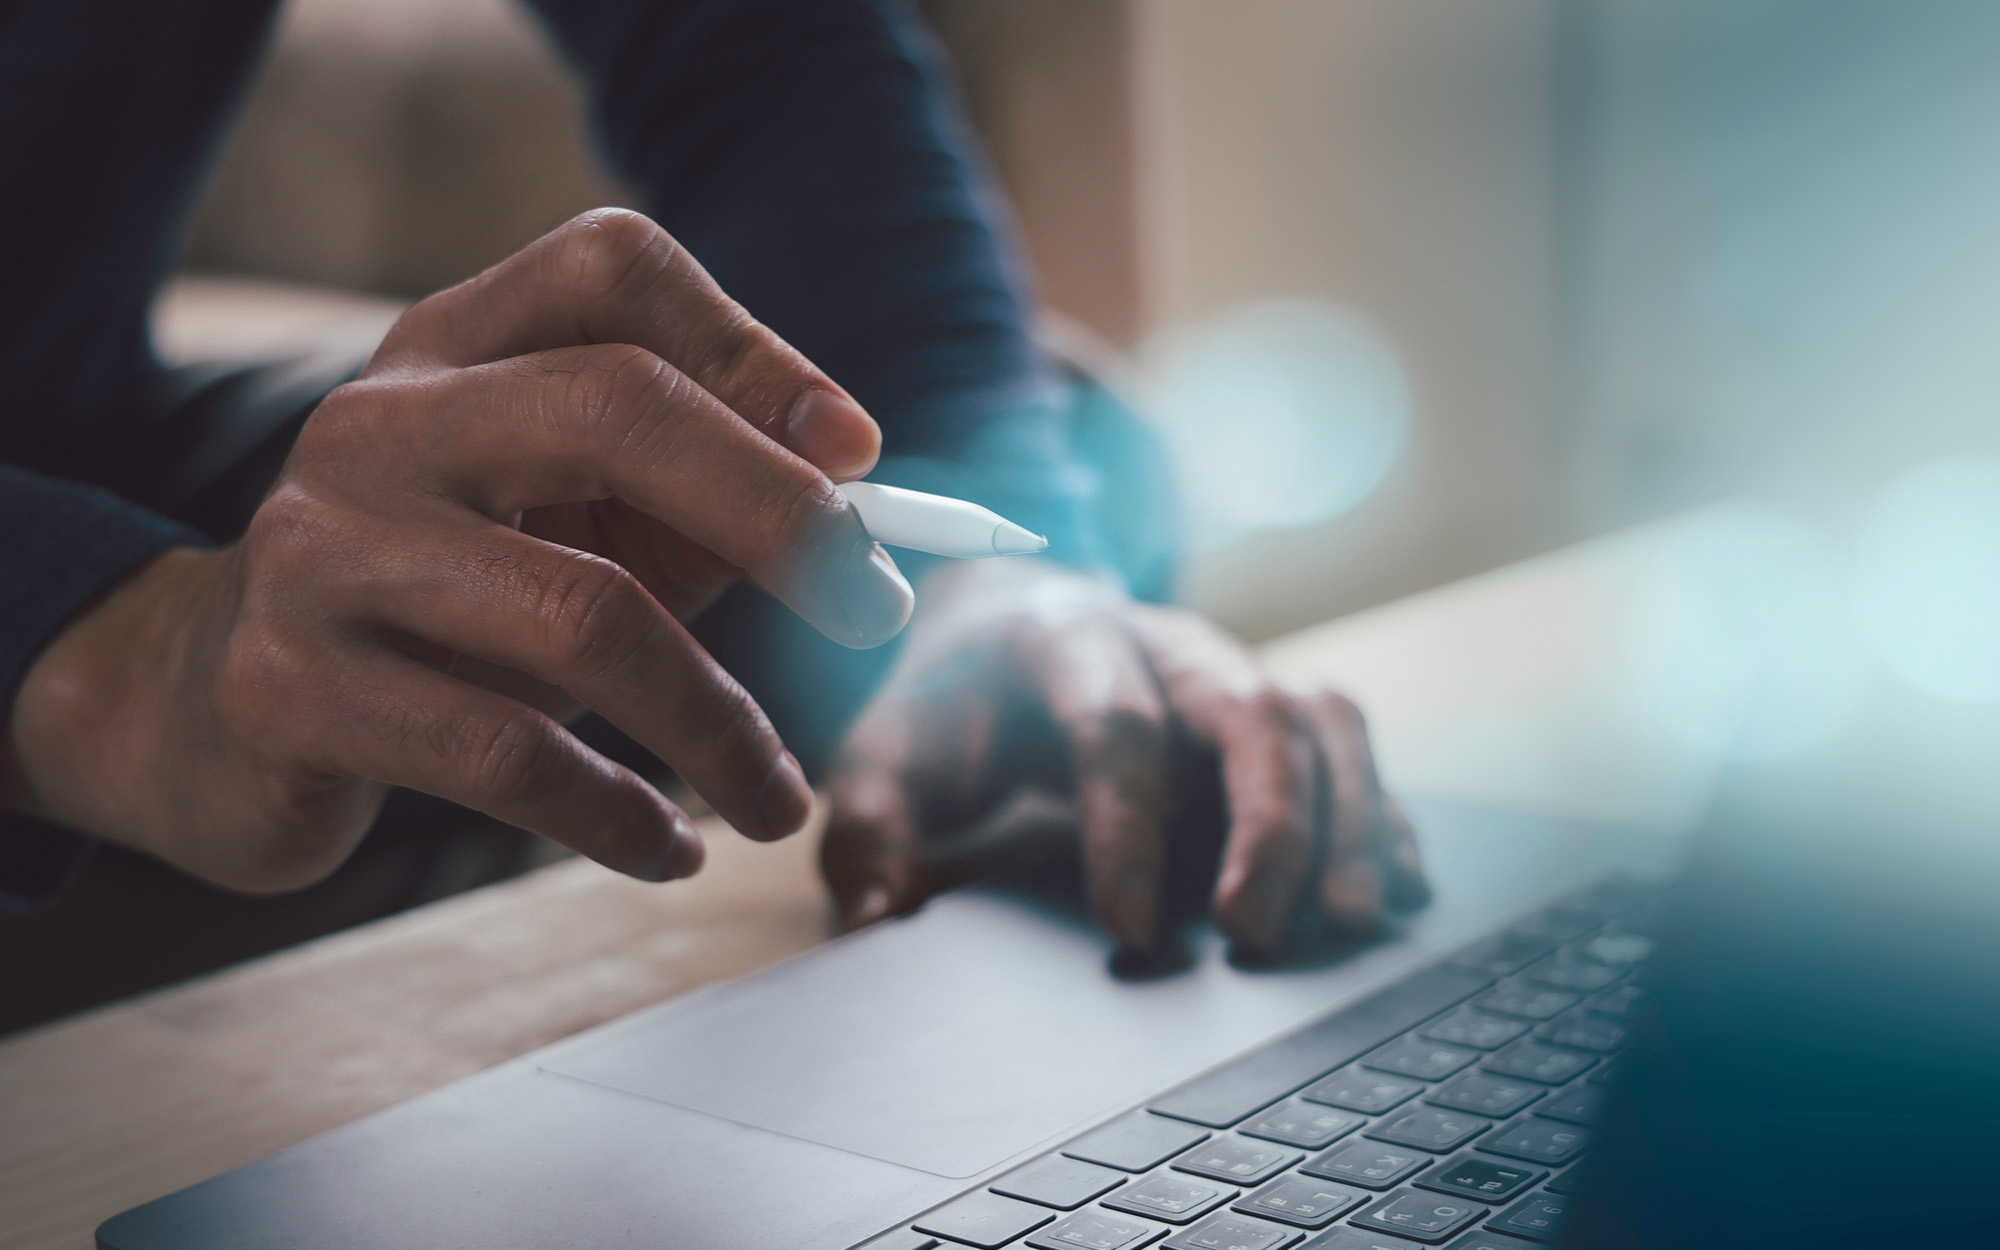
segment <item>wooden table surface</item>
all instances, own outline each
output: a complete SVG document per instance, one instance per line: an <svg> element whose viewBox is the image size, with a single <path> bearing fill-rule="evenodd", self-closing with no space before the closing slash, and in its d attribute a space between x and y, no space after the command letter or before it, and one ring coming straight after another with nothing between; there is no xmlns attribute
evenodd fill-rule
<svg viewBox="0 0 2000 1250"><path fill-rule="evenodd" d="M82 1250L96 1225L116 1212L232 1168L567 1035L714 980L743 975L808 948L828 935L830 908L814 871L815 832L773 845L754 845L709 822L710 862L697 879L664 887L635 882L579 858L0 1041L0 1250ZM1682 825L1699 811L1713 766L1649 718L1645 695L1652 663L1643 622L1671 553L1699 514L1580 546L1304 632L1265 648L1272 665L1337 681L1369 709L1384 773L1391 784L1655 827Z"/></svg>

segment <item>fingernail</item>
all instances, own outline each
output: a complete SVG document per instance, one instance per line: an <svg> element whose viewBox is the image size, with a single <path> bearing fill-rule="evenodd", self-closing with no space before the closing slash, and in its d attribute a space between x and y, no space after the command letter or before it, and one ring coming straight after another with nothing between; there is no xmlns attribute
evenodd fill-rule
<svg viewBox="0 0 2000 1250"><path fill-rule="evenodd" d="M801 768L790 752L786 751L775 762L760 789L756 806L757 830L752 834L760 839L773 840L794 833L806 822L811 810L812 794Z"/></svg>
<svg viewBox="0 0 2000 1250"><path fill-rule="evenodd" d="M798 398L787 418L786 443L790 448L830 477L843 479L859 477L873 467L879 453L881 438L879 428L856 403L834 392L812 386Z"/></svg>
<svg viewBox="0 0 2000 1250"><path fill-rule="evenodd" d="M880 645L896 635L908 620L914 608L914 592L889 555L879 544L867 543L856 547L843 577L839 600L851 632L847 645L864 649Z"/></svg>

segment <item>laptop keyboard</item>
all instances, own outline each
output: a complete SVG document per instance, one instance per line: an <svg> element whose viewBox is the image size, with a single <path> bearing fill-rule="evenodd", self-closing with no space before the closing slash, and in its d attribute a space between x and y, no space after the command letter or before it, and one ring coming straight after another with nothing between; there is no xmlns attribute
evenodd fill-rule
<svg viewBox="0 0 2000 1250"><path fill-rule="evenodd" d="M1410 1250L1445 1245L1451 1250L1531 1250L1558 1237L1604 1094L1603 1078L1644 995L1633 977L1653 948L1645 932L1652 886L1617 877L1566 899L1376 993L1211 1070L994 1181L865 1244L864 1250L1141 1250Z"/></svg>

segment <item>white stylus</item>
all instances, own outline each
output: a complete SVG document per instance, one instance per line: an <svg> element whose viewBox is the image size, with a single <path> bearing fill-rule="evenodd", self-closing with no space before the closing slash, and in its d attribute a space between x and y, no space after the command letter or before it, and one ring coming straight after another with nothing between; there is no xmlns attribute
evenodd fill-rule
<svg viewBox="0 0 2000 1250"><path fill-rule="evenodd" d="M854 506L871 537L883 544L954 558L1033 554L1048 548L1047 540L981 506L966 501L857 480L837 487Z"/></svg>

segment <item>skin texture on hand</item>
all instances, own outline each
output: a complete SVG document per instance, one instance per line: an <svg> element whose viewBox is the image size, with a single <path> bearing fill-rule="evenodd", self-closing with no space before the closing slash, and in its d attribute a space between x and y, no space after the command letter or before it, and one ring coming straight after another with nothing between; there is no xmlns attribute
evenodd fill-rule
<svg viewBox="0 0 2000 1250"><path fill-rule="evenodd" d="M702 851L687 817L634 774L587 749L543 709L591 706L669 763L729 821L752 838L779 838L804 823L812 796L763 712L682 627L735 579L749 577L838 642L871 647L896 634L912 610L912 591L833 486L873 467L880 430L841 389L729 299L669 236L638 214L603 209L576 219L487 272L417 304L398 322L362 375L319 405L242 540L215 551L170 550L111 591L53 641L29 670L7 725L13 807L150 852L223 885L246 890L296 889L333 870L368 828L389 784L427 791L565 842L615 869L656 880L694 872Z"/></svg>
<svg viewBox="0 0 2000 1250"><path fill-rule="evenodd" d="M1186 738L1204 750L1225 797L1227 827L1211 898L1215 921L1240 955L1276 954L1290 922L1303 911L1339 928L1366 932L1390 912L1419 906L1428 898L1411 826L1379 784L1359 709L1335 692L1280 681L1262 670L1243 645L1194 613L1133 602L1110 582L1030 559L974 561L933 574L896 670L847 736L827 788L832 808L822 867L850 926L913 907L932 891L963 878L951 848L981 841L958 833L1028 815L1019 825L1044 832L1052 809L1080 834L1090 904L1101 925L1126 949L1145 951L1159 940L1172 817L1193 779L1173 744ZM1057 803L1020 804L1024 785L1063 788Z"/></svg>

